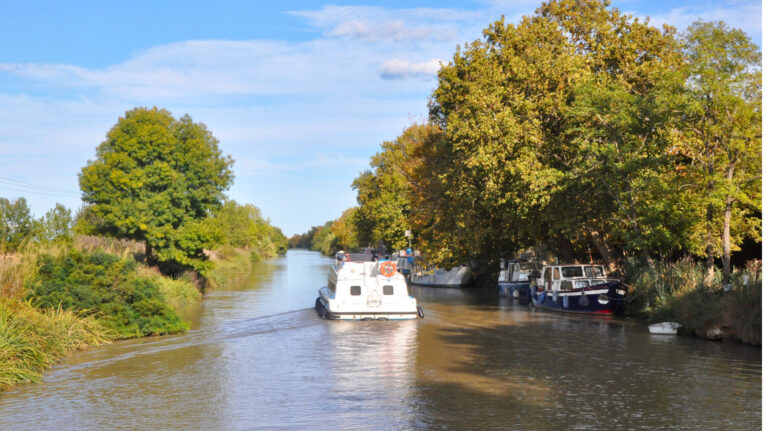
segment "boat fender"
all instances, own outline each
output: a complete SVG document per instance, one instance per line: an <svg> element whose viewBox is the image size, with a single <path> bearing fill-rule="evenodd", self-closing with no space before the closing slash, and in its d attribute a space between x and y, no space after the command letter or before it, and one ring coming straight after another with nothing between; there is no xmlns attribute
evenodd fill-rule
<svg viewBox="0 0 768 431"><path fill-rule="evenodd" d="M558 292L553 290L552 295L553 302L557 303L558 296Z"/></svg>
<svg viewBox="0 0 768 431"><path fill-rule="evenodd" d="M512 297L515 298L519 298L520 296L520 294L517 288L511 288L509 289L513 289L512 292Z"/></svg>
<svg viewBox="0 0 768 431"><path fill-rule="evenodd" d="M579 299L579 305L582 307L587 307L589 304L589 300L587 297L585 292L583 291L582 290L582 294Z"/></svg>
<svg viewBox="0 0 768 431"><path fill-rule="evenodd" d="M421 306L417 306L417 311L418 317L423 319L424 318L424 314L423 310Z"/></svg>
<svg viewBox="0 0 768 431"><path fill-rule="evenodd" d="M563 306L564 308L568 308L569 306L569 297L567 296L563 296Z"/></svg>
<svg viewBox="0 0 768 431"><path fill-rule="evenodd" d="M541 292L541 294L539 296L539 304L544 304L545 298L546 298L546 294L545 292Z"/></svg>
<svg viewBox="0 0 768 431"><path fill-rule="evenodd" d="M608 304L610 301L610 300L606 295L602 294L600 294L598 298L598 302L602 305Z"/></svg>

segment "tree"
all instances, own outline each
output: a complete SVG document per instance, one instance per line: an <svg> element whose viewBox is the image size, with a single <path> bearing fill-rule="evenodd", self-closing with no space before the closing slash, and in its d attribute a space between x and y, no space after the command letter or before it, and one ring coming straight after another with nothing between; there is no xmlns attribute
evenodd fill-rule
<svg viewBox="0 0 768 431"><path fill-rule="evenodd" d="M188 114L177 120L168 111L156 108L136 108L127 112L107 134L106 140L97 147L96 159L88 162L79 175L83 199L89 205L90 217L98 222L100 232L122 238L135 239L145 243L147 261L175 262L184 265L192 265L204 259L203 249L210 240L198 222L220 207L224 196L233 179L231 168L233 161L229 156L222 156L218 142L202 123L194 123Z"/></svg>
<svg viewBox="0 0 768 431"><path fill-rule="evenodd" d="M358 207L353 207L344 211L340 217L332 223L330 229L336 239L335 238L336 245L340 248L348 251L356 248L359 246L357 237L358 235L354 221Z"/></svg>
<svg viewBox="0 0 768 431"><path fill-rule="evenodd" d="M732 249L737 249L746 235L759 238L761 203L761 54L743 31L729 28L724 22L698 22L688 27L684 48L688 64L690 93L692 97L690 106L687 138L682 145L682 152L691 159L689 174L693 186L698 188L702 209L703 241L710 277L713 272L715 254L722 256L724 282L728 284L730 277L730 255Z"/></svg>
<svg viewBox="0 0 768 431"><path fill-rule="evenodd" d="M38 241L47 242L60 242L58 241L69 242L72 238L72 229L73 223L72 214L70 210L60 203L56 203L55 207L48 211L45 216L35 221L35 236Z"/></svg>
<svg viewBox="0 0 768 431"><path fill-rule="evenodd" d="M357 199L359 206L354 215L354 223L356 228L358 243L372 246L383 240L389 250L403 249L407 244L407 240L404 234L409 227L408 216L410 209L408 193L408 188L402 167L407 155L403 141L398 140L385 142L381 146L382 150L371 158L370 169L360 174L354 181L352 185L357 191Z"/></svg>
<svg viewBox="0 0 768 431"><path fill-rule="evenodd" d="M617 246L648 255L649 244L642 241L652 224L650 214L658 209L641 205L652 191L661 197L662 174L668 167L665 150L669 145L667 116L661 110L670 97L664 91L670 72L681 63L673 30L669 27L660 30L610 7L607 1L562 0L545 2L532 17L523 17L518 25L506 25L503 18L484 31L484 38L466 46L438 73L439 83L431 102L431 120L445 132L449 162L441 174L448 180L445 189L450 204L442 216L455 218L457 244L473 251L475 261L490 261L548 238L596 245L607 264L614 261ZM616 218L625 218L629 223L615 223Z"/></svg>
<svg viewBox="0 0 768 431"><path fill-rule="evenodd" d="M33 221L25 198L21 197L12 202L5 198L0 198L0 250L5 254L16 252L23 243L28 239L32 232L33 228Z"/></svg>

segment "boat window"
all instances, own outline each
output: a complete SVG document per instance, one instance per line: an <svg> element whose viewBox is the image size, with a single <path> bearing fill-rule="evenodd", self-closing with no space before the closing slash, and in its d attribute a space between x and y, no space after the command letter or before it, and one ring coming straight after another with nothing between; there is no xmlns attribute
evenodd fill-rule
<svg viewBox="0 0 768 431"><path fill-rule="evenodd" d="M545 281L551 281L551 268L546 268L544 272L544 276L543 277Z"/></svg>
<svg viewBox="0 0 768 431"><path fill-rule="evenodd" d="M560 278L560 272L559 268L554 268L553 271L553 279L555 280L559 280Z"/></svg>
<svg viewBox="0 0 768 431"><path fill-rule="evenodd" d="M528 272L532 272L537 270L538 269L535 263L528 262L519 264L521 270Z"/></svg>
<svg viewBox="0 0 768 431"><path fill-rule="evenodd" d="M604 274L603 267L599 266L594 266L596 267L585 267L585 271L586 271L588 277L602 277L606 276Z"/></svg>
<svg viewBox="0 0 768 431"><path fill-rule="evenodd" d="M328 283L328 289L335 294L336 292L336 283L333 281L329 280Z"/></svg>
<svg viewBox="0 0 768 431"><path fill-rule="evenodd" d="M576 281L574 282L577 289L581 288L582 289L588 287L589 287L589 282L585 280L580 280L582 281Z"/></svg>
<svg viewBox="0 0 768 431"><path fill-rule="evenodd" d="M562 284L562 289L560 290L572 290L573 288L573 282L569 280L568 281L564 281Z"/></svg>
<svg viewBox="0 0 768 431"><path fill-rule="evenodd" d="M384 285L383 288L383 295L393 295L394 293L394 289L392 285Z"/></svg>
<svg viewBox="0 0 768 431"><path fill-rule="evenodd" d="M582 267L578 266L568 266L562 268L562 273L564 278L583 277L583 274Z"/></svg>
<svg viewBox="0 0 768 431"><path fill-rule="evenodd" d="M360 296L361 294L361 286L351 286L350 289L350 294L353 296Z"/></svg>

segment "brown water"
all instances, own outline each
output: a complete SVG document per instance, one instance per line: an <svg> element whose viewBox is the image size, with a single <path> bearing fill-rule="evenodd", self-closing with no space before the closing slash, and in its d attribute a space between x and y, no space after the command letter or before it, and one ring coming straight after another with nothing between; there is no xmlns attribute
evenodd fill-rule
<svg viewBox="0 0 768 431"><path fill-rule="evenodd" d="M430 429L696 429L753 430L761 428L761 349L737 344L712 342L689 337L651 336L639 322L537 311L496 297L495 293L476 289L418 289L413 292L427 313L424 320L397 322L344 322L320 320L312 309L318 288L325 283L329 260L313 252L292 251L285 257L260 264L247 284L209 293L201 305L186 311L194 326L187 334L120 342L74 355L48 372L40 384L27 385L0 397L0 430L45 430L124 429L168 430L333 429L351 430Z"/></svg>

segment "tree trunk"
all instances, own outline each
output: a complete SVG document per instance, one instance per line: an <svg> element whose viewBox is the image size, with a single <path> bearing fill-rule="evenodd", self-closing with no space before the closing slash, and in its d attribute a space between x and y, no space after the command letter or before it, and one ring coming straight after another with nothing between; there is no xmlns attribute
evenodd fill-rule
<svg viewBox="0 0 768 431"><path fill-rule="evenodd" d="M714 257L713 234L713 230L712 226L713 220L713 209L710 203L707 208L707 226L706 231L707 229L706 263L707 275L706 277L707 283L711 283L714 277Z"/></svg>
<svg viewBox="0 0 768 431"><path fill-rule="evenodd" d="M713 206L710 202L707 206L706 223L707 238L706 255L706 264L707 272L706 281L710 285L714 277L714 245L713 230L714 210ZM706 150L709 157L707 170L709 175L709 180L707 184L707 198L710 198L714 192L714 182L713 178L714 174L714 158L712 144L708 142L706 144Z"/></svg>
<svg viewBox="0 0 768 431"><path fill-rule="evenodd" d="M564 261L571 262L574 260L575 254L573 246L570 240L560 233L557 237L557 247L559 252L563 257Z"/></svg>
<svg viewBox="0 0 768 431"><path fill-rule="evenodd" d="M732 212L732 208L734 201L733 197L729 195L726 198L725 205L723 229L722 239L723 241L723 252L722 256L723 270L723 284L730 284L731 266L730 230L730 223ZM732 180L734 171L734 166L730 165L728 169L726 178L730 186Z"/></svg>
<svg viewBox="0 0 768 431"><path fill-rule="evenodd" d="M730 198L726 202L724 217L723 236L723 253L722 257L723 269L723 284L730 284L731 266L731 259L730 255L731 251L730 246L730 223L732 208L732 202Z"/></svg>
<svg viewBox="0 0 768 431"><path fill-rule="evenodd" d="M590 228L589 231L590 238L593 244L598 250L600 254L602 259L606 266L609 273L613 273L617 268L617 263L612 254L608 245L604 243L598 231Z"/></svg>
<svg viewBox="0 0 768 431"><path fill-rule="evenodd" d="M149 265L151 264L152 252L152 247L149 242L150 241L145 241L145 264Z"/></svg>

